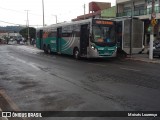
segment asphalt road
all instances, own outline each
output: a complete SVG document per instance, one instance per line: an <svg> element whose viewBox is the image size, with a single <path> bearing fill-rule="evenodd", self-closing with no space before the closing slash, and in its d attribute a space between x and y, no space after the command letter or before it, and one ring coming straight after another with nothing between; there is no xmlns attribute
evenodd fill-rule
<svg viewBox="0 0 160 120"><path fill-rule="evenodd" d="M160 65L158 64L147 63L135 61L119 59L105 59L107 60L100 59L88 60L84 59L79 61L75 60L71 57L67 56L55 55L46 55L41 51L31 47L6 45L0 45L0 90L3 95L1 95L1 98L5 96L9 99L10 104L15 110L30 111L160 111ZM141 118L143 117L136 118L132 117L132 118L90 118L73 118L73 117L68 119L98 120L100 119L109 120L115 120L119 119L126 120L158 120L158 118ZM10 110L9 106L5 106L2 100L0 98L1 102L0 107L4 110ZM67 119L69 118L47 118L52 120L63 119Z"/></svg>

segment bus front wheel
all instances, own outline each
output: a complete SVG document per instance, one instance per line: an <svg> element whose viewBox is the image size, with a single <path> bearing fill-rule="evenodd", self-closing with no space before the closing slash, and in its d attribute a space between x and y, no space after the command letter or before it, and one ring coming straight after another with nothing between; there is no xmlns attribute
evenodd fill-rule
<svg viewBox="0 0 160 120"><path fill-rule="evenodd" d="M74 49L74 57L75 59L79 59L80 58L80 54L78 48Z"/></svg>

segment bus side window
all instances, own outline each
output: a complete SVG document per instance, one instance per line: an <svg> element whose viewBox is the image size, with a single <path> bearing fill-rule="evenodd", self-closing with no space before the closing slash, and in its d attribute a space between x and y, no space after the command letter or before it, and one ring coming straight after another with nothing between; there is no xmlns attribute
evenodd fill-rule
<svg viewBox="0 0 160 120"><path fill-rule="evenodd" d="M48 37L56 37L57 33L55 32L49 32Z"/></svg>

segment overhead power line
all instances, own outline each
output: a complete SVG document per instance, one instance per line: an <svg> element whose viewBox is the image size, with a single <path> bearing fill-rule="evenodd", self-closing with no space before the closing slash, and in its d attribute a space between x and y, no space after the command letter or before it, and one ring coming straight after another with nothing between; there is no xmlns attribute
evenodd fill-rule
<svg viewBox="0 0 160 120"><path fill-rule="evenodd" d="M14 12L19 12L20 13L21 12L22 14L22 11L18 11L13 9L3 8L5 7L0 7L0 9L2 9Z"/></svg>
<svg viewBox="0 0 160 120"><path fill-rule="evenodd" d="M24 25L13 23L0 20L0 22L10 24L22 26L24 26Z"/></svg>
<svg viewBox="0 0 160 120"><path fill-rule="evenodd" d="M0 22L9 24L21 26L26 27L26 25L18 24L5 21L0 20ZM38 27L42 27L42 25L29 25L31 26Z"/></svg>
<svg viewBox="0 0 160 120"><path fill-rule="evenodd" d="M19 13L24 14L24 12L12 9L4 8L5 7L0 7L0 9L7 10L8 11L15 12ZM37 16L43 16L38 14L33 13L30 12L29 14Z"/></svg>

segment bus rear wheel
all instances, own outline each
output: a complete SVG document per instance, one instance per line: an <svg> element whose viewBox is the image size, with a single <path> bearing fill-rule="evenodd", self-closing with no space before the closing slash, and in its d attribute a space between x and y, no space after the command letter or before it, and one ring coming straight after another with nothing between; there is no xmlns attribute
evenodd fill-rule
<svg viewBox="0 0 160 120"><path fill-rule="evenodd" d="M48 53L51 54L51 50L50 45L48 45L47 50Z"/></svg>
<svg viewBox="0 0 160 120"><path fill-rule="evenodd" d="M48 51L46 45L43 46L44 53L46 53L47 55Z"/></svg>
<svg viewBox="0 0 160 120"><path fill-rule="evenodd" d="M78 48L74 49L74 57L75 59L79 59L80 58L80 54Z"/></svg>

